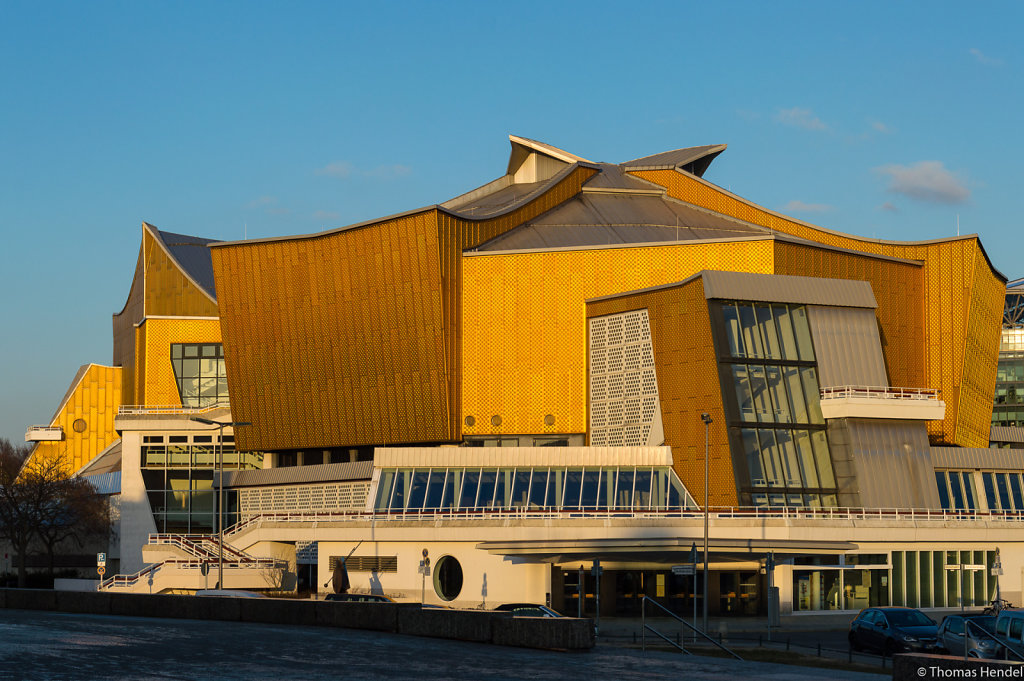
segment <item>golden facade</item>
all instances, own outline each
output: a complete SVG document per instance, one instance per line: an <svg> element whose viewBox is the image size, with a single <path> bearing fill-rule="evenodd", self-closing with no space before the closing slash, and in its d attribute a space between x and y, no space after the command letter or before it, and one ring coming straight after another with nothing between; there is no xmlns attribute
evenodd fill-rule
<svg viewBox="0 0 1024 681"><path fill-rule="evenodd" d="M60 461L68 474L74 473L118 439L114 426L114 418L121 403L121 368L92 364L82 367L71 386L64 400L48 425L62 428L62 440L38 442L29 457L36 463L54 460Z"/></svg>
<svg viewBox="0 0 1024 681"><path fill-rule="evenodd" d="M306 237L222 244L212 249L234 418L255 424L237 434L240 449L288 449L404 443L451 442L460 440L460 417L463 250L494 237L572 197L595 171L579 167L536 199L487 219L469 220L436 207L353 228Z"/></svg>
<svg viewBox="0 0 1024 681"><path fill-rule="evenodd" d="M924 357L924 385L911 385L906 387L936 387L941 389L947 408L945 420L928 424L932 441L968 447L987 447L998 353L997 336L1005 290L1005 280L993 269L976 235L925 242L891 242L866 239L827 230L774 213L730 193L696 176L671 170L645 170L630 173L667 189L670 196L783 233L839 248L904 259L919 260L923 263ZM891 286L900 286L902 282L894 281Z"/></svg>
<svg viewBox="0 0 1024 681"><path fill-rule="evenodd" d="M767 239L716 243L683 242L656 246L477 255L464 258L463 313L463 413L474 418L474 426L463 425L463 435L496 435L502 433L583 433L586 429L586 299L680 281L705 268L770 274L773 270L773 240ZM553 426L543 425L547 414L555 417ZM501 416L500 426L492 425L491 416Z"/></svg>

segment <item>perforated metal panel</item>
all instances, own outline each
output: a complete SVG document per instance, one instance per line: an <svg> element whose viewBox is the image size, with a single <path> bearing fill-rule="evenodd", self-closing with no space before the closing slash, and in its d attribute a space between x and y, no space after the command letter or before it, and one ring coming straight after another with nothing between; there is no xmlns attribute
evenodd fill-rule
<svg viewBox="0 0 1024 681"><path fill-rule="evenodd" d="M296 511L308 512L323 511L358 511L364 509L370 486L370 481L358 481L316 485L275 486L239 489L239 512L242 519L262 513Z"/></svg>
<svg viewBox="0 0 1024 681"><path fill-rule="evenodd" d="M590 386L591 402L590 434L592 446L643 446L648 444L658 407L658 393L648 313L646 309L590 319Z"/></svg>

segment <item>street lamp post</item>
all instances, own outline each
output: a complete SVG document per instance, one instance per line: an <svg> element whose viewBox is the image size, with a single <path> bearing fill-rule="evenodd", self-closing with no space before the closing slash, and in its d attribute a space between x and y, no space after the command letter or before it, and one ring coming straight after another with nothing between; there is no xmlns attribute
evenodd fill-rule
<svg viewBox="0 0 1024 681"><path fill-rule="evenodd" d="M709 493L708 489L709 483L709 426L713 420L707 412L701 414L701 419L705 426L704 486L704 493L703 514L704 518L703 537L704 562L702 610L703 616L703 630L707 634L708 626L708 596L709 590L708 586L709 564L708 554L709 548L709 520L708 503Z"/></svg>
<svg viewBox="0 0 1024 681"><path fill-rule="evenodd" d="M235 427L253 425L249 422L228 422L216 421L196 416L192 416L189 420L218 427L218 453L217 457L218 479L218 520L217 524L218 536L218 588L224 589L223 572L223 533L224 529L223 520L223 429L227 426Z"/></svg>

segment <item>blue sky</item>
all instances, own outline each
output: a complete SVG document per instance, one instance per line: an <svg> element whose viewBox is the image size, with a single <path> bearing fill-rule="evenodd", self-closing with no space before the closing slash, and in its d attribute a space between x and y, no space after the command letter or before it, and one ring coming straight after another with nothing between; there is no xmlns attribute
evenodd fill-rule
<svg viewBox="0 0 1024 681"><path fill-rule="evenodd" d="M712 143L729 144L705 177L753 201L827 227L870 237L913 240L944 237L977 232L996 267L1012 279L1024 275L1018 244L1024 204L1020 167L1024 4L941 2L519 2L513 3L11 2L0 3L0 274L3 278L0 344L0 436L22 442L26 425L47 422L81 363L111 361L111 317L125 302L145 220L167 231L228 240L312 232L441 202L503 174L510 133L542 140L594 161L618 162L670 149Z"/></svg>

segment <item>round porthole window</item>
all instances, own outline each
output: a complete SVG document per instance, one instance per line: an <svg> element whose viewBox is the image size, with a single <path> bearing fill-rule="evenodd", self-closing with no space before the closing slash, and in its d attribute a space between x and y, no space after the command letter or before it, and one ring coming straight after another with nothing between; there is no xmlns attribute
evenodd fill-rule
<svg viewBox="0 0 1024 681"><path fill-rule="evenodd" d="M469 416L466 416L464 422L467 427L471 427L475 426L475 417L471 415L467 415Z"/></svg>
<svg viewBox="0 0 1024 681"><path fill-rule="evenodd" d="M451 601L458 597L463 585L463 572L460 564L453 556L447 555L440 558L435 565L433 580L435 591L440 598L445 601Z"/></svg>
<svg viewBox="0 0 1024 681"><path fill-rule="evenodd" d="M493 415L491 418L491 424L495 427L499 427L502 423L502 419L500 415Z"/></svg>
<svg viewBox="0 0 1024 681"><path fill-rule="evenodd" d="M553 414L549 414L544 417L544 424L547 426L553 426L555 422L555 418Z"/></svg>
<svg viewBox="0 0 1024 681"><path fill-rule="evenodd" d="M81 433L85 431L87 427L87 422L83 419L79 418L75 419L72 425L73 430L78 433Z"/></svg>

